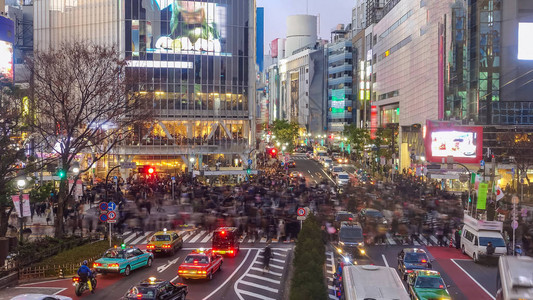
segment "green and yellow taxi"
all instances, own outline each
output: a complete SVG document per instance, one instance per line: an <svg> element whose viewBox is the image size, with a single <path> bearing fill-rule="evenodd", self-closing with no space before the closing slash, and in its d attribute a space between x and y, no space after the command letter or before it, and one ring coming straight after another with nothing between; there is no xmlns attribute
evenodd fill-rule
<svg viewBox="0 0 533 300"><path fill-rule="evenodd" d="M169 231L168 232L166 228L162 231L156 232L151 238L147 246L147 251L154 253L164 253L173 255L177 251L181 248L183 244L183 240L181 236L177 232L173 231Z"/></svg>
<svg viewBox="0 0 533 300"><path fill-rule="evenodd" d="M447 287L438 271L430 270L415 270L414 272L410 273L407 280L409 287L409 292L411 299L422 300L429 300L433 299L446 300L450 300L451 298L447 289Z"/></svg>

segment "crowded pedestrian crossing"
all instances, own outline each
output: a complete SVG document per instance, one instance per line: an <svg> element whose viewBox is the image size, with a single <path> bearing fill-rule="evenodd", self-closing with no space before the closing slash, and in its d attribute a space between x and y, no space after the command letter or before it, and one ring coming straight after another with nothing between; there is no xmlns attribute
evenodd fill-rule
<svg viewBox="0 0 533 300"><path fill-rule="evenodd" d="M188 229L186 230L178 230L179 234L182 238L184 244L211 244L213 235L213 232L209 232L205 230L193 229ZM146 244L157 231L147 231L143 232L137 231L128 231L123 233L122 237L126 245L139 245ZM269 242L274 243L288 243L294 241L287 238L283 238L277 239L276 237L270 238L267 236L255 237L245 234L240 237L240 243L243 244L265 244Z"/></svg>

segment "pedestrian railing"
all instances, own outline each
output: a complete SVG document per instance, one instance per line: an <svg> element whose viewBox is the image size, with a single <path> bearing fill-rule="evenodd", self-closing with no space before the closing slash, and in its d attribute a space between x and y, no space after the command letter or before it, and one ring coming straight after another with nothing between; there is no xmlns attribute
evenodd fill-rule
<svg viewBox="0 0 533 300"><path fill-rule="evenodd" d="M19 281L25 281L34 279L56 277L62 278L76 274L81 265L81 261L79 264L64 264L56 265L36 266L21 268L19 271ZM89 267L93 262L102 257L100 255L87 259L89 263Z"/></svg>

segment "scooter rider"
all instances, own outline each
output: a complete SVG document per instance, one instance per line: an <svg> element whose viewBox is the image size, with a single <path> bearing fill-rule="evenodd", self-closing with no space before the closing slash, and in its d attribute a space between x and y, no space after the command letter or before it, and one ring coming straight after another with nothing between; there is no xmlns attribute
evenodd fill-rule
<svg viewBox="0 0 533 300"><path fill-rule="evenodd" d="M91 270L88 266L88 261L84 260L81 266L78 270L77 273L80 278L81 283L82 282L86 282L92 294L94 291L92 287L92 283L91 281L93 277L93 274Z"/></svg>

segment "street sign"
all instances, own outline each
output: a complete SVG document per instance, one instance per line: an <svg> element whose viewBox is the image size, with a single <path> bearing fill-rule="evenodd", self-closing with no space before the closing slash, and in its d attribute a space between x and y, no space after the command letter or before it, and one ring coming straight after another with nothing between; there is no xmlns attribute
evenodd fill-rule
<svg viewBox="0 0 533 300"><path fill-rule="evenodd" d="M248 159L247 164L250 165L252 164L252 159Z"/></svg>
<svg viewBox="0 0 533 300"><path fill-rule="evenodd" d="M306 216L297 216L297 220L298 220L302 221L306 219Z"/></svg>
<svg viewBox="0 0 533 300"><path fill-rule="evenodd" d="M109 202L108 205L108 210L111 211L115 211L116 209L116 203L112 202Z"/></svg>
<svg viewBox="0 0 533 300"><path fill-rule="evenodd" d="M101 202L99 205L100 210L102 211L106 211L108 208L108 203L106 202Z"/></svg>
<svg viewBox="0 0 533 300"><path fill-rule="evenodd" d="M174 184L175 182L176 181L174 176L172 176L171 179Z"/></svg>
<svg viewBox="0 0 533 300"><path fill-rule="evenodd" d="M118 178L117 176L113 176L113 181L116 182L117 182Z"/></svg>
<svg viewBox="0 0 533 300"><path fill-rule="evenodd" d="M107 223L116 223L117 222L116 218L115 220L108 220Z"/></svg>
<svg viewBox="0 0 533 300"><path fill-rule="evenodd" d="M285 156L284 159L285 162L288 162L290 158L289 156Z"/></svg>
<svg viewBox="0 0 533 300"><path fill-rule="evenodd" d="M101 214L100 214L99 219L101 222L105 222L109 219L108 218L107 214L103 214L105 213Z"/></svg>
<svg viewBox="0 0 533 300"><path fill-rule="evenodd" d="M306 215L306 211L305 208L299 208L297 211L297 215L300 216L304 216Z"/></svg>
<svg viewBox="0 0 533 300"><path fill-rule="evenodd" d="M117 215L116 216L116 212L115 211L111 211L107 213L107 216L108 220L115 220Z"/></svg>
<svg viewBox="0 0 533 300"><path fill-rule="evenodd" d="M483 160L480 161L480 166L483 167L485 166L485 161Z"/></svg>
<svg viewBox="0 0 533 300"><path fill-rule="evenodd" d="M281 166L284 166L285 164L285 162L281 162Z"/></svg>
<svg viewBox="0 0 533 300"><path fill-rule="evenodd" d="M135 162L121 162L120 164L120 168L125 169L135 169L137 167Z"/></svg>
<svg viewBox="0 0 533 300"><path fill-rule="evenodd" d="M518 227L518 223L515 219L514 221L512 221L511 225L513 229L517 229Z"/></svg>

